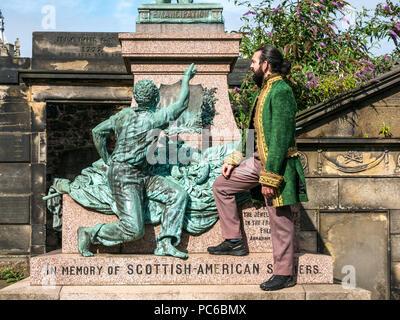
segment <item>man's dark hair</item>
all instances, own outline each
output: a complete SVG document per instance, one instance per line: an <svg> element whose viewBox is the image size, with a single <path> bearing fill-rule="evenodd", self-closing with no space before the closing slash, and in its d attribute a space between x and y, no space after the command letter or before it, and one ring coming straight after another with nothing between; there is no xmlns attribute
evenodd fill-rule
<svg viewBox="0 0 400 320"><path fill-rule="evenodd" d="M274 73L279 73L284 76L288 75L290 72L291 68L291 64L289 60L288 59L284 59L282 54L280 50L275 47L271 46L263 46L259 48L258 48L255 52L261 51L262 52L260 60L260 64L266 61L271 65L271 71Z"/></svg>

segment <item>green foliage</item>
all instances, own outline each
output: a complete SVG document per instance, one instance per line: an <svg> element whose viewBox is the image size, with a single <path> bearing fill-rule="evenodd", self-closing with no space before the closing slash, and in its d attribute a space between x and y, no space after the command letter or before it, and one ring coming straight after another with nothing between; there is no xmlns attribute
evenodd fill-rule
<svg viewBox="0 0 400 320"><path fill-rule="evenodd" d="M6 268L0 272L0 279L5 280L7 281L5 282L12 284L23 279L24 279L24 275L20 273L9 268Z"/></svg>
<svg viewBox="0 0 400 320"><path fill-rule="evenodd" d="M236 87L233 92L229 92L230 100L231 100L233 113L238 127L239 129L244 130L248 127L249 117L250 110L252 106L253 98L255 90L257 90L257 87L252 79L250 75L242 82L240 88Z"/></svg>
<svg viewBox="0 0 400 320"><path fill-rule="evenodd" d="M366 44L368 39L370 44L369 50L377 46L377 43L381 40L386 39L393 42L395 45L395 52L399 53L400 49L399 45L400 29L400 2L395 3L390 0L386 0L385 3L379 3L374 10L368 10L364 8L361 12L358 13L355 22L355 26L351 29L353 39L358 43Z"/></svg>
<svg viewBox="0 0 400 320"><path fill-rule="evenodd" d="M379 134L383 134L385 138L389 138L392 137L392 133L390 132L390 128L388 125L387 127L385 123L384 122L381 126L381 128L379 130Z"/></svg>
<svg viewBox="0 0 400 320"><path fill-rule="evenodd" d="M215 96L217 89L215 88L209 89L205 88L205 90L203 87L203 97L201 118L202 120L202 126L212 125L213 124L213 120L216 114L215 103L216 105L217 99Z"/></svg>
<svg viewBox="0 0 400 320"><path fill-rule="evenodd" d="M255 50L263 45L272 45L281 49L285 58L289 59L292 64L292 71L288 81L294 92L300 110L306 109L328 99L358 87L367 82L376 81L377 74L388 71L400 61L400 50L398 44L400 33L400 4L388 0L383 4L378 4L375 10L364 9L357 13L354 26L348 21L346 9L351 3L345 1L317 0L260 0L256 1L242 0L233 0L234 4L248 7L249 11L244 14L242 18L244 25L238 31L244 34L240 49L242 58L251 58ZM231 100L236 111L237 121L241 126L247 122L246 113L249 109L250 93L254 87L250 74L240 88L231 94ZM382 57L375 57L371 54L371 50L378 41L385 39L395 42L396 48L393 52ZM339 28L339 23L344 23L348 28Z"/></svg>

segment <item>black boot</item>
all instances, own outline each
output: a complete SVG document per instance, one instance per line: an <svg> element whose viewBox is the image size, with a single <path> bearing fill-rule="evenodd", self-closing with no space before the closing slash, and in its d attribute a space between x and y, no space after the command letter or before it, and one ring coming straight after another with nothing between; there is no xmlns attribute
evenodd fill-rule
<svg viewBox="0 0 400 320"><path fill-rule="evenodd" d="M273 291L291 287L295 286L296 284L292 276L273 275L269 280L265 282L260 285L260 288L265 291Z"/></svg>
<svg viewBox="0 0 400 320"><path fill-rule="evenodd" d="M210 254L219 255L224 255L243 256L249 254L243 239L239 239L241 240L234 242L229 241L231 240L226 240L217 246L213 247L208 247L207 249Z"/></svg>

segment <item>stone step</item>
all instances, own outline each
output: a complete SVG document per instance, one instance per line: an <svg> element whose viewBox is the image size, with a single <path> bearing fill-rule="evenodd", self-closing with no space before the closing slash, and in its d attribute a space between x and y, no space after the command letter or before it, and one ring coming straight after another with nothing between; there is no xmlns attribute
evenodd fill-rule
<svg viewBox="0 0 400 320"><path fill-rule="evenodd" d="M29 277L15 284L0 290L0 300L141 300L157 300L161 301L166 300L271 300L371 300L371 292L361 288L345 289L340 285L336 284L298 284L294 287L272 292L266 292L261 290L258 285L162 285L142 285L120 286L57 286L53 287L31 286Z"/></svg>
<svg viewBox="0 0 400 320"><path fill-rule="evenodd" d="M88 210L84 208L77 203L68 195L63 195L63 218L62 249L63 253L78 253L77 244L77 231L79 227L87 227L96 225L98 223L110 223L119 221L117 216L111 215L107 215ZM241 206L241 210L243 219L242 223L244 232L250 252L272 252L272 244L270 236L270 230L268 214L266 207L257 208L250 203ZM155 238L160 230L160 226L147 225L145 231L145 235L142 239L119 246L111 247L97 246L93 246L92 250L102 253L128 253L132 254L145 253L153 253L156 246ZM209 230L200 236L193 236L185 232L183 232L180 246L178 248L183 251L190 253L206 253L209 246L214 246L218 244L223 240L219 221ZM296 214L296 240L298 237L300 228L298 216ZM295 246L298 252L298 242Z"/></svg>
<svg viewBox="0 0 400 320"><path fill-rule="evenodd" d="M57 285L140 285L152 284L156 285L167 284L259 284L267 280L273 274L273 257L271 253L252 253L246 256L239 257L231 256L219 256L204 254L190 254L188 260L183 260L171 257L163 257L150 254L140 255L121 254L117 255L107 254L98 254L93 257L87 258L83 257L79 254L64 254L59 251L55 251L47 254L31 258L30 266L31 284L48 286ZM296 261L297 283L333 283L333 261L331 256L314 254L296 254Z"/></svg>

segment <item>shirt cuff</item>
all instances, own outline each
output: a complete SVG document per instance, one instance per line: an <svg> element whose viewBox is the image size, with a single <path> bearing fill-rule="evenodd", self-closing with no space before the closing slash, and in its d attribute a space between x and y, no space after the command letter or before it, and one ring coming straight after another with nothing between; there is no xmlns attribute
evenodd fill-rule
<svg viewBox="0 0 400 320"><path fill-rule="evenodd" d="M234 166L238 166L241 162L243 159L243 154L241 152L237 151L236 151L232 153L230 157L226 158L224 161L225 164L233 165Z"/></svg>
<svg viewBox="0 0 400 320"><path fill-rule="evenodd" d="M266 171L267 170L262 169L261 171L259 180L260 184L268 186L275 188L278 188L283 180L284 180L284 177L274 173Z"/></svg>

